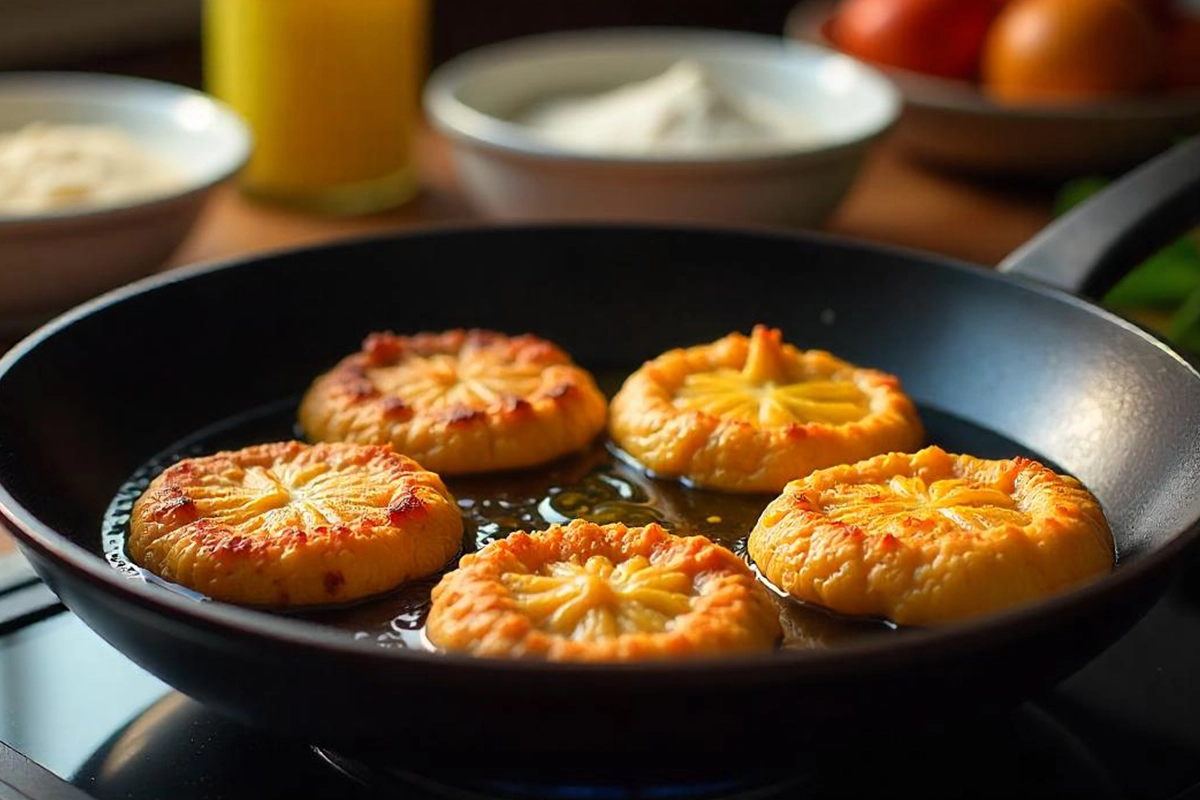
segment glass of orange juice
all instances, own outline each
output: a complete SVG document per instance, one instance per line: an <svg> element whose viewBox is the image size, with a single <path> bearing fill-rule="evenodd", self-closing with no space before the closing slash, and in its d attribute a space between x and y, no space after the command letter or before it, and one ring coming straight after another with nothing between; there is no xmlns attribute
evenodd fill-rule
<svg viewBox="0 0 1200 800"><path fill-rule="evenodd" d="M255 153L240 179L242 187L249 194L325 212L347 214L371 212L408 201L417 191L413 146L419 115L419 91L426 69L430 0L206 0L204 13L205 75L208 90L240 112L248 121L255 135Z"/></svg>

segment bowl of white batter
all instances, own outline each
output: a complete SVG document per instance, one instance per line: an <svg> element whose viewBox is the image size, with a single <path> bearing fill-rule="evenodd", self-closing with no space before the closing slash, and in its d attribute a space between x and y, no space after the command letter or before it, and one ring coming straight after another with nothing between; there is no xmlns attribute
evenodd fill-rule
<svg viewBox="0 0 1200 800"><path fill-rule="evenodd" d="M202 93L169 84L117 76L79 73L8 73L0 76L0 333L9 334L33 326L59 310L154 271L164 263L193 226L211 189L237 172L250 156L251 136L246 124L230 109Z"/></svg>
<svg viewBox="0 0 1200 800"><path fill-rule="evenodd" d="M702 30L642 28L559 33L514 40L468 52L437 69L426 86L425 107L432 124L449 139L459 179L471 201L485 215L502 219L603 219L816 226L826 219L850 188L871 145L892 127L900 110L900 96L888 79L871 67L828 49L755 34Z"/></svg>

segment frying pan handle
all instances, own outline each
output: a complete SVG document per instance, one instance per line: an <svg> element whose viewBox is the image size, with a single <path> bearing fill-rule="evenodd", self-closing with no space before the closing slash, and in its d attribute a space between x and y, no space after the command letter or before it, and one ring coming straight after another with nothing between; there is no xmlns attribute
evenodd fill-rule
<svg viewBox="0 0 1200 800"><path fill-rule="evenodd" d="M1178 145L1114 182L1111 186L1064 215L1004 259L998 267L999 271L1020 275L1093 299L1101 296L1146 257L1200 221L1200 135Z"/></svg>

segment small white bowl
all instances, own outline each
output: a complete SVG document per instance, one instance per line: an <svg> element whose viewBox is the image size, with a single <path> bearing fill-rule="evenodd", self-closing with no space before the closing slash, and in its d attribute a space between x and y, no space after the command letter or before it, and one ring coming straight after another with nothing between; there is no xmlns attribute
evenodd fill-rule
<svg viewBox="0 0 1200 800"><path fill-rule="evenodd" d="M604 219L724 222L812 226L823 222L851 186L870 144L894 123L901 105L900 95L883 75L857 61L824 48L787 42L778 38L730 32L665 29L617 29L536 36L482 48L459 57L437 69L426 87L425 106L432 123L449 138L459 179L474 205L486 215L506 219ZM810 140L757 149L751 154L705 153L602 156L551 144L515 119L537 103L553 98L594 94L657 75L684 58L702 63L725 87L747 93L813 121L819 130Z"/></svg>
<svg viewBox="0 0 1200 800"><path fill-rule="evenodd" d="M10 73L0 75L0 131L16 130L31 122L114 125L183 174L183 184L171 193L121 205L89 206L28 216L0 216L0 333L27 329L63 308L152 272L162 265L191 229L210 189L242 168L251 151L251 134L237 114L204 94L178 86L133 78L83 73Z"/></svg>

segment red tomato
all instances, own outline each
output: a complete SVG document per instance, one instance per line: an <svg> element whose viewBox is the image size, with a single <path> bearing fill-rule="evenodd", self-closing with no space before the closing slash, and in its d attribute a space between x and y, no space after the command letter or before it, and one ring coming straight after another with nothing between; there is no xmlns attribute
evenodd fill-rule
<svg viewBox="0 0 1200 800"><path fill-rule="evenodd" d="M1167 86L1175 88L1200 88L1200 15L1190 14L1180 14L1171 20L1166 32L1166 51L1164 76Z"/></svg>
<svg viewBox="0 0 1200 800"><path fill-rule="evenodd" d="M865 60L948 78L969 79L977 75L983 42L990 25L1007 0L845 0L828 28L833 43L844 51Z"/></svg>
<svg viewBox="0 0 1200 800"><path fill-rule="evenodd" d="M1099 98L1144 91L1155 86L1161 71L1163 36L1145 11L1132 0L1015 0L999 15L986 40L983 59L983 79L986 90L1000 100L1011 102L1052 102Z"/></svg>

